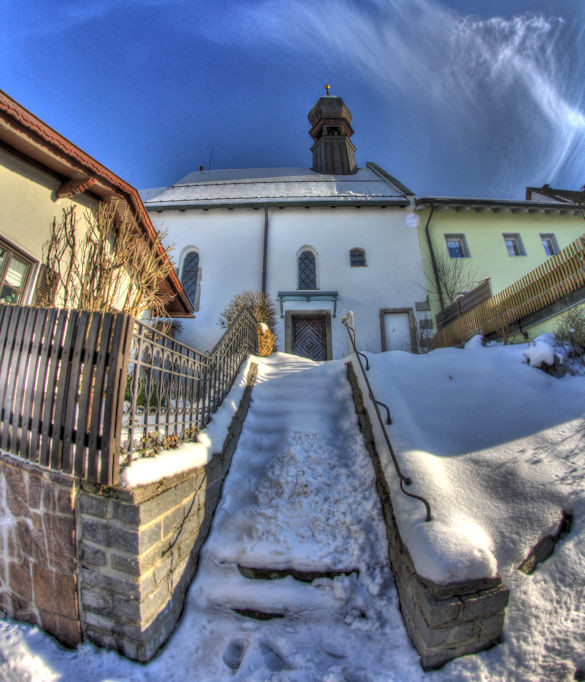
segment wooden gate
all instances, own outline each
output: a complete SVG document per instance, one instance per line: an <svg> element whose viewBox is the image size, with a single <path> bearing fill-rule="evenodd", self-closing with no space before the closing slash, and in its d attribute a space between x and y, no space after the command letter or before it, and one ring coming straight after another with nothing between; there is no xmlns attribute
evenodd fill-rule
<svg viewBox="0 0 585 682"><path fill-rule="evenodd" d="M294 316L292 320L293 332L293 336L292 353L318 361L322 361L327 360L326 327L326 316Z"/></svg>

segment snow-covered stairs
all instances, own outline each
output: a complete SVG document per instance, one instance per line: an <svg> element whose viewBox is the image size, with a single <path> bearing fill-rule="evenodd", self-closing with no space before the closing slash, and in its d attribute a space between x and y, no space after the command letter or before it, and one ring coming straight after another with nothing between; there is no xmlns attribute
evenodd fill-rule
<svg viewBox="0 0 585 682"><path fill-rule="evenodd" d="M385 531L372 468L358 425L344 364L340 361L320 364L298 357L279 354L261 362L252 401L208 540L203 548L198 578L190 599L200 608L241 617L306 619L311 622L330 621L334 613L345 623L374 616L376 596L391 586Z"/></svg>

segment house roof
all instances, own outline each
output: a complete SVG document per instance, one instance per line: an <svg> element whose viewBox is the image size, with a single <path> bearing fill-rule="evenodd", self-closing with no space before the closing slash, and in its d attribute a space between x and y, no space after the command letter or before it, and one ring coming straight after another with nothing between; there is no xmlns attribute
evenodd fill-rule
<svg viewBox="0 0 585 682"><path fill-rule="evenodd" d="M161 210L173 208L196 208L250 206L287 205L298 206L344 204L396 205L401 206L408 204L407 196L413 194L410 190L372 162L348 175L326 175L304 168L274 168L197 171L190 173L172 186L141 190L141 195L147 209Z"/></svg>
<svg viewBox="0 0 585 682"><path fill-rule="evenodd" d="M538 201L542 200L551 199L558 202L578 204L581 203L585 203L585 185L580 191L557 189L552 188L548 185L539 188L535 187L526 187L526 199L528 200L533 199Z"/></svg>
<svg viewBox="0 0 585 682"><path fill-rule="evenodd" d="M437 209L453 209L457 211L463 211L474 210L478 212L489 211L496 212L509 211L516 213L579 214L579 205L552 201L494 199L472 198L426 196L415 199L416 210L421 210L433 206Z"/></svg>
<svg viewBox="0 0 585 682"><path fill-rule="evenodd" d="M113 199L118 201L118 212L121 216L126 209L130 210L136 225L149 239L154 240L156 231L152 224L136 189L120 178L0 90L0 144L7 150L28 162L40 166L62 180L61 188L56 192L62 196L71 196L86 190L100 200L109 201ZM168 299L165 307L169 315L176 317L192 317L193 309L176 273L173 269L168 277L159 284L160 290Z"/></svg>

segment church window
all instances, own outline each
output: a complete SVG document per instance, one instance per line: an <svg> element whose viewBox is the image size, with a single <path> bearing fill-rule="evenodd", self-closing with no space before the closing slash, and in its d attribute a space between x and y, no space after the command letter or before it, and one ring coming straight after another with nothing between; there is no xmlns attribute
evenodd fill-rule
<svg viewBox="0 0 585 682"><path fill-rule="evenodd" d="M192 250L186 254L183 261L182 274L181 280L184 290L193 306L195 311L199 310L200 289L201 275L201 269L199 263L199 252Z"/></svg>
<svg viewBox="0 0 585 682"><path fill-rule="evenodd" d="M298 289L310 290L311 289L317 289L316 272L316 261L315 256L312 251L306 250L301 252L298 258Z"/></svg>
<svg viewBox="0 0 585 682"><path fill-rule="evenodd" d="M366 253L364 249L359 248L355 248L350 250L350 267L363 267L367 266L366 257Z"/></svg>

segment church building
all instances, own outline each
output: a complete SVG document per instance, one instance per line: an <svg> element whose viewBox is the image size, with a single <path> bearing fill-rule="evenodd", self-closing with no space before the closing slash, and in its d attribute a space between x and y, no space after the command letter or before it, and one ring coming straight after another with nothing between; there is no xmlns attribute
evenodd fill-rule
<svg viewBox="0 0 585 682"><path fill-rule="evenodd" d="M182 321L181 339L202 351L211 350L222 333L217 318L231 298L247 288L266 292L278 306L277 349L321 360L344 357L348 351L347 333L340 318L352 310L359 347L374 352L396 349L417 350L417 310L424 310L426 296L412 191L374 163L356 167L351 114L341 98L329 94L319 98L309 113L312 168L269 168L234 170L196 170L170 186L140 192L155 228L167 230L169 240L175 244L175 256L182 283L195 308L195 319Z"/></svg>

